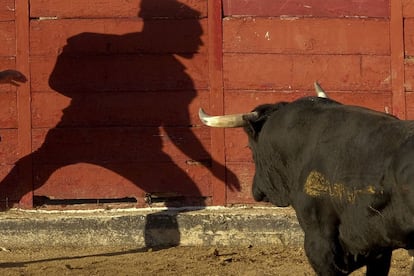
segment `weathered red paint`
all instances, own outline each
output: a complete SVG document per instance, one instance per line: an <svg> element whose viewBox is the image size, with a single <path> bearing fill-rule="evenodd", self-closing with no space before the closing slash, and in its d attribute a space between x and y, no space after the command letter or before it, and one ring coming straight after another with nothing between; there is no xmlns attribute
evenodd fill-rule
<svg viewBox="0 0 414 276"><path fill-rule="evenodd" d="M30 0L30 16L35 17L81 18L110 18L129 17L136 18L138 15L142 18L152 18L156 17L161 18L182 18L207 17L207 0L182 0L178 1L182 4L182 9L177 9L174 1L155 0L146 2L144 11L140 9L143 0L99 0L99 7L95 2L91 2L80 0L63 1L57 0ZM191 10L198 11L195 13ZM12 2L12 0L7 1Z"/></svg>
<svg viewBox="0 0 414 276"><path fill-rule="evenodd" d="M0 0L0 21L13 21L15 18L15 0Z"/></svg>
<svg viewBox="0 0 414 276"><path fill-rule="evenodd" d="M405 80L404 73L404 28L402 4L400 0L396 1L391 1L390 37L391 57L391 80L392 84L393 106L393 114L402 119L406 119L406 104L404 84Z"/></svg>
<svg viewBox="0 0 414 276"><path fill-rule="evenodd" d="M223 21L224 34L223 41L225 52L249 53L301 54L307 55L318 54L337 54L386 55L390 55L389 34L389 20L385 19L327 18L307 18L292 20L286 20L275 17L264 18L248 17L242 18L237 17L233 18L228 18Z"/></svg>
<svg viewBox="0 0 414 276"><path fill-rule="evenodd" d="M405 79L404 87L406 92L413 92L414 90L414 61L411 59L413 58L406 58L405 61L404 71Z"/></svg>
<svg viewBox="0 0 414 276"><path fill-rule="evenodd" d="M253 0L223 0L224 12L225 16L245 15L260 16L301 16L324 17L350 17L354 16L363 17L389 17L389 0L362 0L358 1L338 0L332 0L328 1L322 0L290 0L286 1L264 0L259 1Z"/></svg>
<svg viewBox="0 0 414 276"><path fill-rule="evenodd" d="M175 107L179 105L192 95L192 92L183 90L178 93L174 91L134 93L136 92L121 93L113 92L104 93L98 92L81 95L82 100L78 107L78 112L63 122L63 126L114 126L118 125L129 126L145 125L159 127L160 114L153 112L153 103L156 102L159 109L170 116L163 119L165 125L175 126L188 124L195 125L200 124L197 113L200 106L209 106L209 94L207 90L199 90L193 100L188 106L190 116L188 119L185 113L178 111ZM63 114L63 110L70 105L71 99L57 92L32 92L32 124L34 128L50 128L55 126L59 121ZM159 102L160 97L165 100ZM106 110L103 115L101 110ZM43 108L48 105L50 108Z"/></svg>
<svg viewBox="0 0 414 276"><path fill-rule="evenodd" d="M391 87L390 78L390 59L388 56L354 55L295 55L261 54L252 53L246 54L232 53L224 55L224 63L223 67L224 83L225 89L233 90L236 89L279 90L308 90L316 80L321 82L326 90L336 90L389 91Z"/></svg>
<svg viewBox="0 0 414 276"><path fill-rule="evenodd" d="M402 6L403 12L403 17L406 18L410 18L414 17L414 2L411 0L400 0Z"/></svg>
<svg viewBox="0 0 414 276"><path fill-rule="evenodd" d="M405 18L404 21L404 52L405 56L409 56L411 59L414 55L414 18Z"/></svg>
<svg viewBox="0 0 414 276"><path fill-rule="evenodd" d="M18 157L21 158L26 155L31 153L31 117L30 100L31 102L30 87L29 42L29 3L25 0L15 0L16 18L16 43L16 69L25 75L29 79L28 83L21 85L18 90L17 97L18 123ZM24 208L32 207L33 203L32 167L31 158L27 158L19 164L19 180L17 185L20 187L24 187L25 192L21 194L19 205Z"/></svg>
<svg viewBox="0 0 414 276"><path fill-rule="evenodd" d="M211 192L209 182L209 171L199 166L186 166L186 164L179 164L179 168L186 171L186 179L182 176L174 165L160 162L161 163L129 163L125 165L119 165L114 171L114 166L108 169L100 165L96 165L85 163L67 166L57 169L46 183L40 182L46 177L51 169L55 169L53 165L43 164L34 164L35 178L34 185L36 189L34 194L39 196L46 195L53 199L74 199L75 194L77 199L100 198L105 198L114 199L128 197L134 197L139 200L138 204L142 204L141 199L147 193L169 193L172 195L192 197L200 193L207 196L211 197ZM166 189L166 183L170 183L170 179L179 179L183 181L178 185L168 185L168 189ZM58 190L56 187L56 183L60 183ZM127 175L127 178L120 175ZM196 187L193 182L197 183Z"/></svg>
<svg viewBox="0 0 414 276"><path fill-rule="evenodd" d="M81 40L81 36L74 38L70 42L70 47L65 47L65 53L84 54L92 53L97 54L116 54L117 52L132 53L136 53L140 52L157 54L180 53L185 53L192 44L194 40L201 40L203 43L198 50L198 53L207 53L207 42L208 34L206 18L200 19L187 18L183 19L170 19L167 24L162 20L154 20L150 22L143 21L142 18L133 18L95 19L70 19L48 20L32 20L30 23L30 34L31 55L36 56L49 56L55 58L62 51L64 46L68 44L67 39L78 35L82 33L91 33L111 35L114 42L111 48L98 37L93 41ZM145 24L151 24L151 31L158 34L166 33L163 35L151 36L151 40L137 36L126 36L122 37L123 34L133 33L137 33L143 30ZM176 29L183 29L183 36L178 42L174 34ZM200 25L202 29L201 36L197 30ZM108 39L105 39L107 43L112 42ZM44 40L50 41L45 45Z"/></svg>
<svg viewBox="0 0 414 276"><path fill-rule="evenodd" d="M15 37L16 33L15 28L15 22L13 21L6 21L4 22L0 22L0 35L2 38L2 42L0 48L0 56L15 56L16 54L16 41Z"/></svg>
<svg viewBox="0 0 414 276"><path fill-rule="evenodd" d="M222 39L223 41L222 32L223 29L222 24L221 8L222 4L222 0L216 0L212 1L208 1L209 21L209 67L210 89L210 110L216 114L223 114L224 110L223 99L223 83L222 66L223 61L222 52ZM226 205L226 179L225 157L224 140L225 142L224 129L211 129L211 149L212 159L214 160L212 170L215 173L216 177L212 179L213 195L213 205Z"/></svg>
<svg viewBox="0 0 414 276"><path fill-rule="evenodd" d="M407 114L406 115L408 119L414 120L414 93L410 92L406 92L406 110Z"/></svg>
<svg viewBox="0 0 414 276"><path fill-rule="evenodd" d="M228 190L227 193L227 204L237 204L244 203L253 204L254 202L251 191L251 184L253 180L254 170L255 172L254 163L250 162L227 162L228 170L233 171L237 178L233 177L230 177L226 180L230 183L236 183L240 186L240 190L236 191Z"/></svg>

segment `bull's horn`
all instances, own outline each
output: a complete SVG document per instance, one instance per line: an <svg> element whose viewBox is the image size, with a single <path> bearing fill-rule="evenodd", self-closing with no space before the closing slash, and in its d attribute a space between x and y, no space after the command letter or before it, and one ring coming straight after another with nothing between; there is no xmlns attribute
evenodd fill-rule
<svg viewBox="0 0 414 276"><path fill-rule="evenodd" d="M258 116L258 112L254 112L243 114L236 114L217 116L211 116L205 113L203 109L201 107L199 110L199 117L202 122L206 125L212 127L230 128L231 127L242 127L246 125L246 120L254 119Z"/></svg>
<svg viewBox="0 0 414 276"><path fill-rule="evenodd" d="M319 84L318 82L314 82L314 85L315 91L318 97L325 98L329 98L326 93Z"/></svg>

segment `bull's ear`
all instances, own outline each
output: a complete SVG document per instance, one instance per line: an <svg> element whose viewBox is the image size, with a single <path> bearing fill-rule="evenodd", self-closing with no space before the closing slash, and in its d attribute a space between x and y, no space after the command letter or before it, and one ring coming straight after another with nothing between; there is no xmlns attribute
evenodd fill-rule
<svg viewBox="0 0 414 276"><path fill-rule="evenodd" d="M245 130L249 137L253 138L255 140L257 139L261 130L263 126L266 121L266 119L267 118L263 117L259 119L254 121L250 120L247 121L247 125L245 126Z"/></svg>
<svg viewBox="0 0 414 276"><path fill-rule="evenodd" d="M289 104L285 102L279 102L281 103L273 104L269 104L261 105L255 108L253 111L258 113L258 116L252 119L245 119L247 123L246 127L245 125L245 130L248 135L256 140L258 137L261 131L269 116L279 109L287 104Z"/></svg>

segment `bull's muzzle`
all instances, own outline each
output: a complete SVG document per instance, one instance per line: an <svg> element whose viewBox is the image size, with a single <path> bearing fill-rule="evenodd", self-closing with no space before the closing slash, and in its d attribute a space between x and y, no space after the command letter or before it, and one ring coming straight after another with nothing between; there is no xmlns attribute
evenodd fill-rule
<svg viewBox="0 0 414 276"><path fill-rule="evenodd" d="M202 122L206 125L212 127L228 128L243 127L247 124L248 121L257 119L258 117L258 112L253 112L242 114L235 114L216 116L211 116L205 113L203 109L201 107L199 110L199 117Z"/></svg>

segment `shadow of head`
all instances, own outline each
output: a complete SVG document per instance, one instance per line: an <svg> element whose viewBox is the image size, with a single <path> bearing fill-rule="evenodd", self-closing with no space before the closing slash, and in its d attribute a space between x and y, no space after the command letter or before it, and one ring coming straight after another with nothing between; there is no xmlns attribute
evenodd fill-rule
<svg viewBox="0 0 414 276"><path fill-rule="evenodd" d="M203 45L201 38L200 38L203 33L199 20L202 15L200 12L184 4L174 0L155 1L151 0L142 0L138 14L138 17L143 18L145 22L142 34L146 34L153 37L157 37L162 36L165 42L172 44L180 44L185 43L186 52L182 53L178 52L177 54L186 58L192 58L194 53L198 51L199 47ZM177 26L173 29L165 30L165 24L161 23L163 27L159 29L160 21L150 20L155 18L160 19L164 18L167 19L176 18L187 19L185 20L180 20L183 25L181 26ZM173 48L183 48L177 45ZM165 45L163 47L169 47Z"/></svg>

